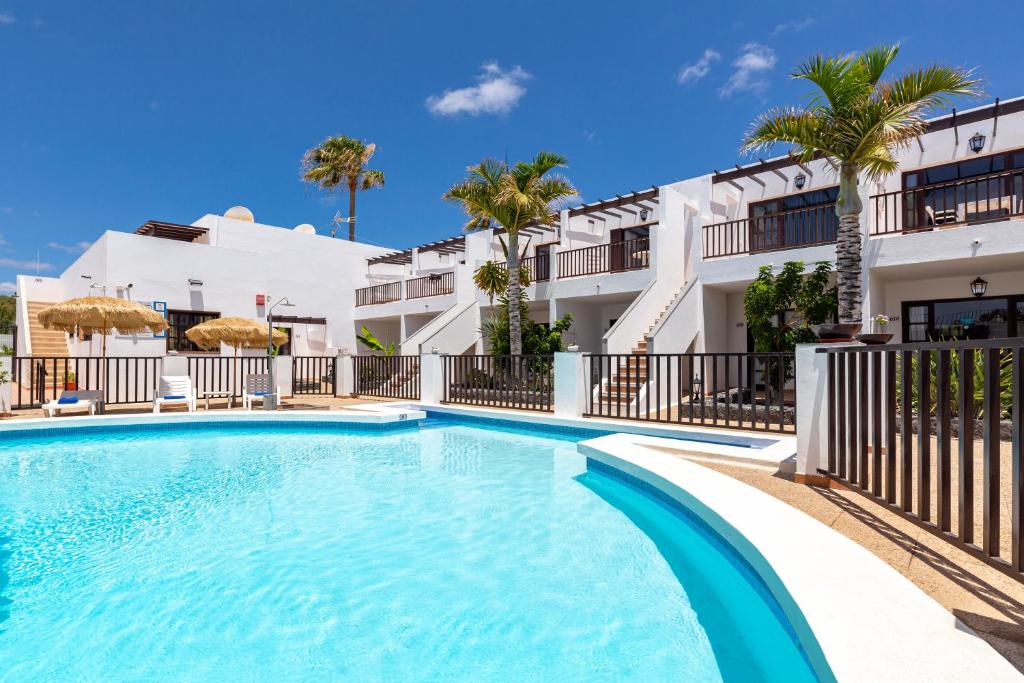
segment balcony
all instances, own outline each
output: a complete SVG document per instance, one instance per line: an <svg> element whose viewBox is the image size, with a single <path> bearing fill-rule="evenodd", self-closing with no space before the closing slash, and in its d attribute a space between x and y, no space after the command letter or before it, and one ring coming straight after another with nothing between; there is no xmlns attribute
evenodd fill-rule
<svg viewBox="0 0 1024 683"><path fill-rule="evenodd" d="M870 207L873 219L870 231L872 235L885 235L924 231L948 227L1007 220L1024 215L1024 169L1015 170L932 184L872 196Z"/></svg>
<svg viewBox="0 0 1024 683"><path fill-rule="evenodd" d="M550 280L550 254L542 254L542 255L520 259L520 268L528 271L531 282L544 282ZM503 270L507 269L507 262L500 262L497 266Z"/></svg>
<svg viewBox="0 0 1024 683"><path fill-rule="evenodd" d="M836 241L838 219L835 213L835 203L822 205L707 225L702 227L702 258L708 259L752 253L761 253L830 244Z"/></svg>
<svg viewBox="0 0 1024 683"><path fill-rule="evenodd" d="M451 271L447 271L404 281L404 299L408 300L452 294L455 290L455 274ZM355 293L356 307L389 303L403 300L403 280L357 289Z"/></svg>
<svg viewBox="0 0 1024 683"><path fill-rule="evenodd" d="M565 251L557 253L557 275L559 279L609 273L613 273L644 269L650 267L650 237L642 237L634 239Z"/></svg>

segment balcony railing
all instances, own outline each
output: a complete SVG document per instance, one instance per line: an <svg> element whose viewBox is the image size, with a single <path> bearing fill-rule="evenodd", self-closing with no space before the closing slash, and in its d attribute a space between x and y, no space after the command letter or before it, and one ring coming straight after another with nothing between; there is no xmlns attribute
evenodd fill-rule
<svg viewBox="0 0 1024 683"><path fill-rule="evenodd" d="M743 254L774 251L822 245L835 242L838 224L838 219L835 213L835 203L750 218L733 220L704 226L702 232L702 254L705 259Z"/></svg>
<svg viewBox="0 0 1024 683"><path fill-rule="evenodd" d="M558 254L558 278L565 278L592 275L609 272L620 272L648 268L650 264L650 237L642 237L635 239L560 252Z"/></svg>
<svg viewBox="0 0 1024 683"><path fill-rule="evenodd" d="M525 258L520 260L520 268L526 268L530 275L530 282L542 282L550 280L550 254L543 254L539 256ZM507 262L501 262L497 265L503 269L507 269Z"/></svg>
<svg viewBox="0 0 1024 683"><path fill-rule="evenodd" d="M388 283L357 289L355 293L356 297L356 307L363 306L387 303L401 300L402 284L400 281L397 281Z"/></svg>
<svg viewBox="0 0 1024 683"><path fill-rule="evenodd" d="M405 286L406 299L413 299L450 294L454 292L455 286L455 275L453 271L441 273L435 273L422 277L406 281Z"/></svg>
<svg viewBox="0 0 1024 683"><path fill-rule="evenodd" d="M938 227L1005 220L1024 214L1024 169L1010 171L934 184L871 196L872 225L871 234L880 235L928 230Z"/></svg>

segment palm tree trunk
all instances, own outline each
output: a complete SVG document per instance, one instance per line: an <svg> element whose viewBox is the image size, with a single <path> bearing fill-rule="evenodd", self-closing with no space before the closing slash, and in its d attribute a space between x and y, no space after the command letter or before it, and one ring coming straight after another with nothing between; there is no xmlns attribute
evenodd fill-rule
<svg viewBox="0 0 1024 683"><path fill-rule="evenodd" d="M508 303L510 346L510 354L515 355L522 355L521 313L520 305L520 276L518 242L518 233L514 231L508 231Z"/></svg>
<svg viewBox="0 0 1024 683"><path fill-rule="evenodd" d="M357 189L354 182L350 182L349 187L350 192L349 201L349 219L348 223L349 227L349 241L355 241L355 221L356 195Z"/></svg>
<svg viewBox="0 0 1024 683"><path fill-rule="evenodd" d="M852 164L842 164L840 170L840 189L836 207L836 212L839 219L836 250L837 256L837 278L839 319L841 323L862 324L862 238L860 226L860 216L862 205L858 191L858 168Z"/></svg>

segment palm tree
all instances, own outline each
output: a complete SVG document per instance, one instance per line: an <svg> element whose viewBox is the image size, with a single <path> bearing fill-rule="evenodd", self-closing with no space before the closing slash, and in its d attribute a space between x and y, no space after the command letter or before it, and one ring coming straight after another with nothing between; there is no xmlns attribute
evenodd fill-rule
<svg viewBox="0 0 1024 683"><path fill-rule="evenodd" d="M356 218L355 211L357 191L362 191L384 185L385 178L383 172L365 168L376 150L375 144L339 135L326 138L316 147L307 151L304 156L302 164L302 179L306 182L313 183L330 193L342 186L348 187L349 195L349 240L354 242Z"/></svg>
<svg viewBox="0 0 1024 683"><path fill-rule="evenodd" d="M757 119L744 139L743 148L746 152L765 150L778 143L791 143L794 156L803 163L821 157L828 159L839 174L839 192L836 207L839 224L837 235L837 277L840 322L862 324L861 246L860 215L862 204L858 192L858 180L862 176L869 181L877 181L898 169L897 154L926 130L925 113L950 103L951 98L977 96L979 83L972 71L936 65L914 70L883 82L882 76L899 52L899 45L874 47L854 56L815 56L799 67L791 77L812 82L821 92L812 96L804 107L784 107L767 112Z"/></svg>
<svg viewBox="0 0 1024 683"><path fill-rule="evenodd" d="M577 194L571 183L566 178L550 172L567 165L566 159L559 154L541 151L529 162L519 162L511 167L505 162L492 159L485 159L467 169L467 177L447 191L442 197L447 200L458 202L470 217L464 228L468 230L482 230L502 227L508 235L507 256L508 283L507 298L511 302L520 301L519 232L530 225L551 225L558 219L554 212L556 204ZM509 330L511 355L522 355L521 311L514 305L509 307Z"/></svg>

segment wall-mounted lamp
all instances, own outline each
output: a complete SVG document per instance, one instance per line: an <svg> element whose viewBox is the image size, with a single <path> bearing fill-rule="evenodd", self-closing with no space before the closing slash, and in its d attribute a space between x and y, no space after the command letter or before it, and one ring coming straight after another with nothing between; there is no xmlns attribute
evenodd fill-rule
<svg viewBox="0 0 1024 683"><path fill-rule="evenodd" d="M641 221L645 221L648 219L649 213L647 209L642 209L640 212L640 219Z"/></svg>
<svg viewBox="0 0 1024 683"><path fill-rule="evenodd" d="M971 150L976 153L980 153L984 148L986 140L986 136L976 132L969 140L969 145Z"/></svg>
<svg viewBox="0 0 1024 683"><path fill-rule="evenodd" d="M806 176L802 173L798 173L794 178L794 184L797 189L802 189L806 182Z"/></svg>
<svg viewBox="0 0 1024 683"><path fill-rule="evenodd" d="M974 296L979 297L984 296L987 290L987 281L983 279L980 276L973 280L970 284L971 291Z"/></svg>
<svg viewBox="0 0 1024 683"><path fill-rule="evenodd" d="M188 281L189 286L199 287L203 286L204 282L202 280L189 278Z"/></svg>

